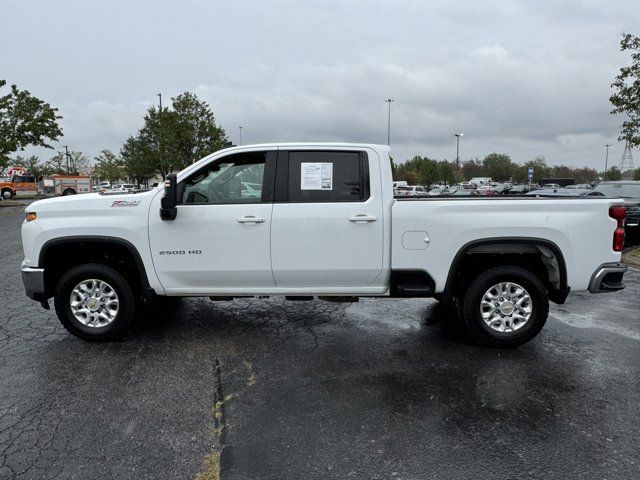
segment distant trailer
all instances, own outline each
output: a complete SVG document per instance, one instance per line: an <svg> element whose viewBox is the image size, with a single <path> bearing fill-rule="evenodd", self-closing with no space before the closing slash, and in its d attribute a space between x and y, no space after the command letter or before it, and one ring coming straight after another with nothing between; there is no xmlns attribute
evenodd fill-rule
<svg viewBox="0 0 640 480"><path fill-rule="evenodd" d="M92 192L91 176L75 175L53 175L42 177L41 187L44 194L62 196L79 194L80 193L88 193Z"/></svg>
<svg viewBox="0 0 640 480"><path fill-rule="evenodd" d="M559 187L565 187L569 185L575 185L575 179L571 178L542 178L539 182L540 185L551 184L557 184L561 186Z"/></svg>

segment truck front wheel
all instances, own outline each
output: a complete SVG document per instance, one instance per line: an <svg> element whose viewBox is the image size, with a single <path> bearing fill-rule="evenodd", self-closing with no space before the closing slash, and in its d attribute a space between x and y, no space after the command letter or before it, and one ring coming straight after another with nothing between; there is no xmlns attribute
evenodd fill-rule
<svg viewBox="0 0 640 480"><path fill-rule="evenodd" d="M513 347L526 343L537 335L546 323L549 307L548 295L545 287L538 277L530 271L516 266L501 266L486 271L478 276L469 286L464 296L461 307L462 318L470 333L477 339L487 344L505 347Z"/></svg>
<svg viewBox="0 0 640 480"><path fill-rule="evenodd" d="M64 190L62 194L63 196L74 195L76 194L76 191L71 188L68 188Z"/></svg>
<svg viewBox="0 0 640 480"><path fill-rule="evenodd" d="M4 199L8 200L12 198L14 194L13 194L12 190L8 189L4 189L1 193L3 198Z"/></svg>
<svg viewBox="0 0 640 480"><path fill-rule="evenodd" d="M82 339L92 341L107 341L122 338L129 330L134 322L135 314L135 299L131 286L119 272L108 266L100 264L83 264L73 268L64 274L58 283L55 293L55 309L58 317L64 327L72 334Z"/></svg>

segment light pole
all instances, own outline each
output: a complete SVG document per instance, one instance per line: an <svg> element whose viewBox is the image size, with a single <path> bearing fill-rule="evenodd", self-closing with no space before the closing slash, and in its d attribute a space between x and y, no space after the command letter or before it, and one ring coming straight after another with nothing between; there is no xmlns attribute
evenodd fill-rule
<svg viewBox="0 0 640 480"><path fill-rule="evenodd" d="M239 131L239 145L242 146L242 128L244 127L240 126L238 127Z"/></svg>
<svg viewBox="0 0 640 480"><path fill-rule="evenodd" d="M457 140L456 141L456 165L459 166L459 149L460 139L464 134L461 132L459 132L454 134Z"/></svg>
<svg viewBox="0 0 640 480"><path fill-rule="evenodd" d="M393 102L396 100L390 99L390 98L385 100L385 103L388 103L388 139L387 143L389 147L390 144L390 116L391 102Z"/></svg>
<svg viewBox="0 0 640 480"><path fill-rule="evenodd" d="M605 144L606 149L605 164L605 168L604 173L606 174L608 166L608 157L609 147L612 145L610 144Z"/></svg>
<svg viewBox="0 0 640 480"><path fill-rule="evenodd" d="M162 108L162 95L163 94L159 93L157 95L159 99L159 109L161 112Z"/></svg>
<svg viewBox="0 0 640 480"><path fill-rule="evenodd" d="M69 153L68 150L68 146L65 145L64 148L65 148L65 152L67 176L68 175L70 174Z"/></svg>

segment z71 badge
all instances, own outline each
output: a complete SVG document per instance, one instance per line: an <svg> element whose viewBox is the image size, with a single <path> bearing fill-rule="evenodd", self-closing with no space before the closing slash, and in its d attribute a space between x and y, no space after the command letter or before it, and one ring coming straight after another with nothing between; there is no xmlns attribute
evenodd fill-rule
<svg viewBox="0 0 640 480"><path fill-rule="evenodd" d="M136 207L140 204L140 200L117 200L112 203L111 207Z"/></svg>

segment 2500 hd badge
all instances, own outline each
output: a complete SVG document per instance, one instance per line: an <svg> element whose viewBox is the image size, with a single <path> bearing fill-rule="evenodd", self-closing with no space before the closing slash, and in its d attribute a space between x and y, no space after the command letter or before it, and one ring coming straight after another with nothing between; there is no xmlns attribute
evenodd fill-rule
<svg viewBox="0 0 640 480"><path fill-rule="evenodd" d="M159 255L198 255L202 254L202 250L167 250L163 251L159 251Z"/></svg>

